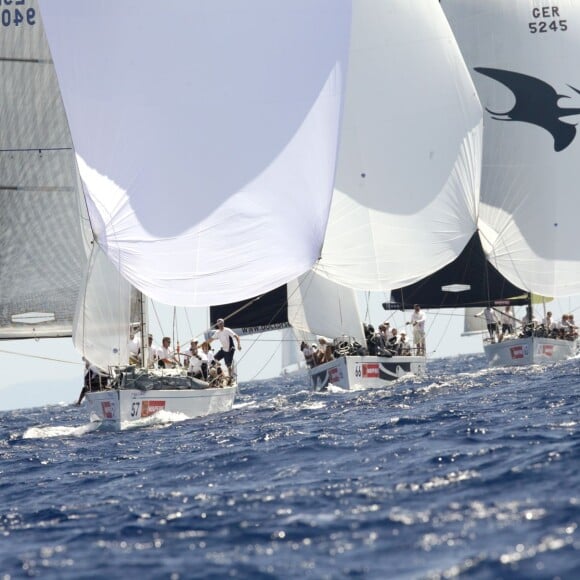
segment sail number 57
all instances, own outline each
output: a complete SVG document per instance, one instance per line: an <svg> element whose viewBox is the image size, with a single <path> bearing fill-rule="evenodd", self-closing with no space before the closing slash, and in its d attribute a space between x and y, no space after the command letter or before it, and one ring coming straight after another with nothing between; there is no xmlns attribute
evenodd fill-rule
<svg viewBox="0 0 580 580"><path fill-rule="evenodd" d="M4 27L15 26L19 26L25 24L31 25L31 26L36 24L36 12L34 8L25 8L27 0L0 0L0 6L5 7L0 13L0 21Z"/></svg>

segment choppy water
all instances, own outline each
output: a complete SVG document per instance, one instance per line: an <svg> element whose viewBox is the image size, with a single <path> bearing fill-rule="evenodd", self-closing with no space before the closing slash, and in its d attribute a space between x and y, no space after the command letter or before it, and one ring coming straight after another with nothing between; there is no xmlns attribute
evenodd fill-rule
<svg viewBox="0 0 580 580"><path fill-rule="evenodd" d="M402 381L392 389L314 394L297 378L243 385L233 412L192 421L168 415L121 433L94 432L82 409L66 406L0 413L0 579L34 576L45 578L182 578L451 578L580 578L580 359L547 368L485 370L482 356L431 361L428 379Z"/></svg>

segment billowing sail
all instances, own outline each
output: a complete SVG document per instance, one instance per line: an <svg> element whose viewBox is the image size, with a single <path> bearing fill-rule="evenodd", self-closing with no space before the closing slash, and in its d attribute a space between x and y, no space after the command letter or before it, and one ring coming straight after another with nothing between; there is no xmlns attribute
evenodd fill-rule
<svg viewBox="0 0 580 580"><path fill-rule="evenodd" d="M438 3L431 0L370 1L354 0L347 88L335 192L321 259L316 270L334 281L355 288L380 291L411 283L444 266L458 256L476 229L481 157L482 112L475 89L451 31Z"/></svg>
<svg viewBox="0 0 580 580"><path fill-rule="evenodd" d="M457 38L485 109L480 225L484 247L493 265L516 286L544 295L562 296L580 293L580 246L578 242L578 217L580 213L580 198L574 189L580 178L580 142L576 126L580 117L580 70L577 62L580 49L580 2L569 0L542 3L523 0L487 0L483 2L467 2L463 0L442 0L442 5Z"/></svg>
<svg viewBox="0 0 580 580"><path fill-rule="evenodd" d="M238 300L270 290L307 271L319 256L331 198L348 50L351 0L202 0L102 0L98 2L40 0L87 195L91 198L92 218L98 229L97 241L125 278L149 297L171 305L200 306Z"/></svg>
<svg viewBox="0 0 580 580"><path fill-rule="evenodd" d="M70 336L78 293L87 259L80 218L81 206L80 187L69 130L48 45L44 33L36 0L27 0L25 5L3 3L0 42L0 211L0 338L21 338Z"/></svg>

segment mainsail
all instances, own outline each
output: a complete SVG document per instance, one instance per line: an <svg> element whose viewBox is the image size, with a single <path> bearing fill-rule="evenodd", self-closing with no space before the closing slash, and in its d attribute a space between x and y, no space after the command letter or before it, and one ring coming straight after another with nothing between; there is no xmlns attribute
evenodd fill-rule
<svg viewBox="0 0 580 580"><path fill-rule="evenodd" d="M40 1L77 154L92 220L98 230L96 241L124 277L144 294L163 303L184 306L201 306L238 300L268 291L307 271L319 256L331 198L348 50L351 4L350 0L254 0L245 3L238 0L166 0L161 4L152 0L103 0L96 2Z"/></svg>
<svg viewBox="0 0 580 580"><path fill-rule="evenodd" d="M553 3L541 3L526 1L490 0L483 2L466 2L462 0L442 0L442 5L454 31L486 111L484 115L485 128L479 229L484 249L491 264L512 283L520 288L546 296L566 296L580 293L580 246L578 242L578 216L580 212L580 197L573 191L580 175L580 143L575 125L580 114L580 75L576 60L580 49L580 3L569 0Z"/></svg>
<svg viewBox="0 0 580 580"><path fill-rule="evenodd" d="M0 44L0 165L0 339L55 337L71 335L76 302L87 258L85 239L82 232L80 215L84 208L81 203L80 186L69 129L48 44L43 30L36 0L28 0L25 10L16 4L3 6Z"/></svg>

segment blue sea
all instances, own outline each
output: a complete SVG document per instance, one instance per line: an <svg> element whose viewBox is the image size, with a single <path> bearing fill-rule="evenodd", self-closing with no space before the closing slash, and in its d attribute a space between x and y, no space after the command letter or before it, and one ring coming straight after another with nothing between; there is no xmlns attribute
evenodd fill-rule
<svg viewBox="0 0 580 580"><path fill-rule="evenodd" d="M554 366L488 370L480 356L431 360L427 378L403 380L385 389L312 393L300 377L242 384L235 408L229 413L190 421L168 413L117 434L93 429L84 407L55 406L0 413L0 578L255 578L479 578L580 578L580 359L570 360Z"/></svg>

